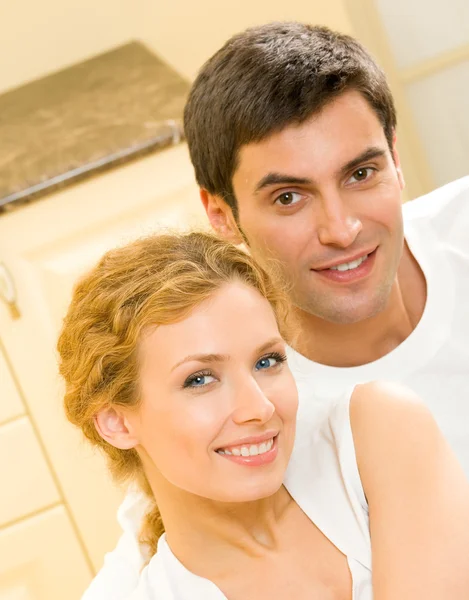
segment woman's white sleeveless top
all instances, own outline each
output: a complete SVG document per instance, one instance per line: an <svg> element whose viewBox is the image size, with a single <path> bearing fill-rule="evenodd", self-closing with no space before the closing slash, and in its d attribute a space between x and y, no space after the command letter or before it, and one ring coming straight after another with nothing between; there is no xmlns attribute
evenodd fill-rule
<svg viewBox="0 0 469 600"><path fill-rule="evenodd" d="M298 383L301 401L299 411L295 446L284 482L290 494L304 512L322 532L347 558L353 582L353 600L372 600L371 571L371 547L367 504L359 476L350 422L349 409L352 390L332 401L322 402L305 394L300 377ZM176 558L163 535L160 539L157 552L142 573L138 588L129 600L228 600L224 594L210 581L188 571Z"/></svg>

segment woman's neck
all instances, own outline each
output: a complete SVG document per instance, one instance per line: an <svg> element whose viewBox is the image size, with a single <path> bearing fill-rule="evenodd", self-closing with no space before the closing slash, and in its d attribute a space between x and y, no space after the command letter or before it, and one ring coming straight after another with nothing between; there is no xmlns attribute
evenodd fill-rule
<svg viewBox="0 0 469 600"><path fill-rule="evenodd" d="M185 567L201 576L212 577L215 564L221 575L225 569L232 569L233 562L241 553L245 556L259 557L277 547L279 526L293 501L283 485L274 495L258 501L242 503L230 503L216 502L182 492L165 494L163 490L158 491L158 504L165 527L167 541L172 551Z"/></svg>

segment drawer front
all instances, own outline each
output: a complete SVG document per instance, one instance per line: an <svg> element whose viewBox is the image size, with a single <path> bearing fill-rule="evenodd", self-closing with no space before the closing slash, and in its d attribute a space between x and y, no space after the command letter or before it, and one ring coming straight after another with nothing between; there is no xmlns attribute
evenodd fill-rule
<svg viewBox="0 0 469 600"><path fill-rule="evenodd" d="M41 514L15 524L0 531L0 599L7 600L79 600L92 576L67 514L62 505Z"/></svg>
<svg viewBox="0 0 469 600"><path fill-rule="evenodd" d="M60 496L57 489L30 421L26 416L0 426L0 479L2 490L0 504L0 526L4 525L47 507L60 502Z"/></svg>

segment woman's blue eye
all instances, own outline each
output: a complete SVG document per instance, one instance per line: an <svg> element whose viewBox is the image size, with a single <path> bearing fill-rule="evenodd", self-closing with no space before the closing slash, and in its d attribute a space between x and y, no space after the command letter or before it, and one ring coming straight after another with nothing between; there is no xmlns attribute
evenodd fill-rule
<svg viewBox="0 0 469 600"><path fill-rule="evenodd" d="M275 365L276 364L276 360L274 358L270 357L271 358L263 358L259 360L256 364L256 369L259 370L263 369L267 369Z"/></svg>
<svg viewBox="0 0 469 600"><path fill-rule="evenodd" d="M184 385L185 388L190 387L202 387L211 383L216 380L212 375L200 373L189 377L185 382Z"/></svg>
<svg viewBox="0 0 469 600"><path fill-rule="evenodd" d="M287 357L276 353L271 355L263 357L257 361L255 368L257 370L265 370L273 367L285 361Z"/></svg>

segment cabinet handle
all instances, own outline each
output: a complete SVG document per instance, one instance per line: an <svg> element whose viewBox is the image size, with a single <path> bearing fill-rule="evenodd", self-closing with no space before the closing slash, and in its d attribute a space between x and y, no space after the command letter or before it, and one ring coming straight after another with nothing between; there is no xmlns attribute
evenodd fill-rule
<svg viewBox="0 0 469 600"><path fill-rule="evenodd" d="M10 273L4 264L0 262L0 299L4 301L7 305L9 307L11 318L15 320L20 318L21 314L17 302L17 298L16 291L13 279Z"/></svg>

